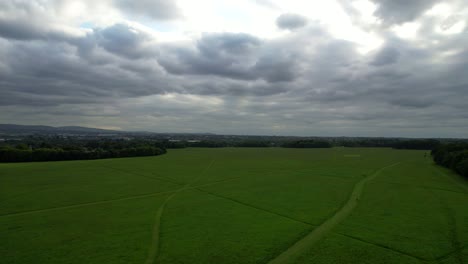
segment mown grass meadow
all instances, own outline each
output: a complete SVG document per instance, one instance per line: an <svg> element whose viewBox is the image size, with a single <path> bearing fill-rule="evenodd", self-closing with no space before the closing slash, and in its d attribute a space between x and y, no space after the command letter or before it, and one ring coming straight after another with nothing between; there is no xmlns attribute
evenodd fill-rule
<svg viewBox="0 0 468 264"><path fill-rule="evenodd" d="M0 164L0 263L265 263L269 263L330 219L343 208L358 183L369 177L374 177L365 184L356 205L348 215L331 228L316 242L298 251L283 263L468 263L468 200L467 183L456 175L435 165L425 151L401 150L378 148L287 149L281 148L225 148L215 149L190 148L170 151L164 156L83 161Z"/></svg>

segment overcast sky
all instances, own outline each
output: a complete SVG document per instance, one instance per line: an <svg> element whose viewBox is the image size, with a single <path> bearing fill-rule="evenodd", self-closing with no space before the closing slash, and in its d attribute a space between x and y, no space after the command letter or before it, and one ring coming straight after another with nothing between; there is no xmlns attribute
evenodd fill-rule
<svg viewBox="0 0 468 264"><path fill-rule="evenodd" d="M396 136L419 137L468 137L468 1L402 0L330 0L324 1L282 0L95 0L0 0L0 123L35 124L59 126L74 125L127 130L142 130L158 132L207 132L227 134L303 135L316 136Z"/></svg>

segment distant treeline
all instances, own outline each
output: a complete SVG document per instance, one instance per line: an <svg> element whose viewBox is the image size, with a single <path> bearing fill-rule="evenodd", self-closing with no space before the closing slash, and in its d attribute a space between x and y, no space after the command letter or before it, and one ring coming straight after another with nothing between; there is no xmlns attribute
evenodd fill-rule
<svg viewBox="0 0 468 264"><path fill-rule="evenodd" d="M338 139L330 139L326 140L318 139L283 140L241 140L233 141L211 140L206 140L194 142L186 141L168 142L164 143L166 148L206 147L207 148L234 147L273 147L296 148L320 148L343 147L384 147L400 149L432 150L440 144L439 140L429 139L398 139L376 138L355 139L351 140L347 139Z"/></svg>
<svg viewBox="0 0 468 264"><path fill-rule="evenodd" d="M298 140L300 141L295 141L286 143L282 145L282 147L289 148L330 148L334 146L329 142L325 141L311 140Z"/></svg>
<svg viewBox="0 0 468 264"><path fill-rule="evenodd" d="M212 148L235 147L250 147L255 148L272 147L277 146L274 142L270 141L256 140L242 140L234 141L212 140L204 140L200 141L193 142L187 141L179 141L173 142L169 141L160 143L169 149L185 148L190 147Z"/></svg>
<svg viewBox="0 0 468 264"><path fill-rule="evenodd" d="M458 142L460 143L442 144L435 148L431 153L433 157L435 162L440 165L446 167L455 171L464 177L468 177L468 143L464 142Z"/></svg>
<svg viewBox="0 0 468 264"><path fill-rule="evenodd" d="M406 149L425 150L432 150L439 146L440 145L440 141L432 139L419 139L417 140L405 140L399 141L394 143L392 147L398 149Z"/></svg>
<svg viewBox="0 0 468 264"><path fill-rule="evenodd" d="M92 141L87 142L73 141L68 141L64 142L60 141L40 142L33 142L23 143L12 145L3 144L0 148L0 162L22 162L45 161L85 160L110 158L131 157L151 156L160 155L166 153L166 149L157 144L153 144L141 142L132 142Z"/></svg>
<svg viewBox="0 0 468 264"><path fill-rule="evenodd" d="M87 139L52 137L30 136L19 141L15 140L0 142L0 162L54 161L67 160L78 160L146 156L160 155L166 153L166 149L172 149L192 147L217 148L228 147L253 147L258 148L273 147L296 148L320 148L343 147L384 147L400 149L408 149L431 150L437 148L440 144L439 140L427 139L368 138L297 138L250 136L231 138L216 138L201 140L177 140L144 138L122 139L103 138L95 139Z"/></svg>
<svg viewBox="0 0 468 264"><path fill-rule="evenodd" d="M259 140L249 140L227 141L217 141L203 140L205 141L190 142L186 141L170 142L163 143L168 149L173 148L201 147L206 148L240 147L255 148L277 147L292 148L329 148L334 146L330 142L322 140L309 140L287 141L281 141Z"/></svg>

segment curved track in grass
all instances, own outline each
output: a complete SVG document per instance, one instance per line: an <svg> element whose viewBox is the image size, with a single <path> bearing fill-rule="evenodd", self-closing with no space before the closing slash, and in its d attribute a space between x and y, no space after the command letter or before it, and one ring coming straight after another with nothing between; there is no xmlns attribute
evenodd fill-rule
<svg viewBox="0 0 468 264"><path fill-rule="evenodd" d="M268 262L268 264L280 264L289 263L296 259L303 251L309 248L322 238L349 215L357 205L362 194L365 184L379 175L385 169L398 165L401 162L398 162L381 168L369 176L361 180L355 185L349 198L342 208L335 213L332 217L328 219L304 237L298 241L275 258Z"/></svg>
<svg viewBox="0 0 468 264"><path fill-rule="evenodd" d="M188 189L190 189L192 184L194 183L203 175L209 170L214 162L214 160L212 160L205 169L201 172L199 176L192 181L186 184L180 188L176 190L169 196L166 199L163 203L159 208L156 214L155 221L153 226L153 230L151 243L148 254L146 259L145 264L151 264L155 263L159 255L160 241L160 233L161 221L164 210L169 201L182 191Z"/></svg>

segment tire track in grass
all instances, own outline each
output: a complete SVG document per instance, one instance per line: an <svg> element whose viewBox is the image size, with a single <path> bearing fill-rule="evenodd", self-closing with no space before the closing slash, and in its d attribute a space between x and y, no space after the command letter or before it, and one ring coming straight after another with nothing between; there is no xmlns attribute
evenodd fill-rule
<svg viewBox="0 0 468 264"><path fill-rule="evenodd" d="M345 204L332 217L328 219L315 229L304 237L296 242L290 247L275 258L269 261L268 264L278 264L289 263L296 259L303 251L309 248L326 235L349 215L357 205L361 196L366 183L378 176L383 170L400 164L402 162L398 162L379 169L371 175L361 180L355 185L349 198Z"/></svg>
<svg viewBox="0 0 468 264"><path fill-rule="evenodd" d="M463 253L461 249L462 247L459 236L458 235L457 225L453 210L447 205L444 209L446 212L448 223L450 230L450 238L454 253L459 264L464 264L464 260Z"/></svg>
<svg viewBox="0 0 468 264"><path fill-rule="evenodd" d="M3 217L34 214L53 211L69 209L102 204L116 202L129 200L143 198L176 192L178 190L169 190L167 191L157 192L138 195L130 196L119 198L107 200L103 200L91 202L67 205L63 206L40 209L27 211L17 212L4 214L0 214L0 218ZM203 187L218 184L223 182L237 179L242 177L238 177L234 178L230 178L213 182L209 182L205 184L194 186L187 187L186 190L191 189L196 189L200 187Z"/></svg>
<svg viewBox="0 0 468 264"><path fill-rule="evenodd" d="M399 250L379 243L373 242L368 241L354 236L338 232L333 232L334 234L346 237L347 238L354 240L371 245L384 249L403 255L413 258L421 262L424 262L433 261L434 259L425 258L408 253L404 251Z"/></svg>
<svg viewBox="0 0 468 264"><path fill-rule="evenodd" d="M110 202L130 199L134 199L142 197L151 196L159 194L169 193L174 191L165 191L163 192L158 192L139 195L120 198L115 199L92 202L57 207L27 211L15 213L4 214L0 214L0 217L10 215L17 215L35 213L64 209L79 207L88 205L92 205ZM157 180L174 184L179 185L179 186L184 184L168 177L154 175L154 177L147 176L143 174L131 172L115 168L102 165L86 166L89 168L103 168L108 170L112 170L124 173L124 174L133 175L146 178L152 180ZM16 199L20 197L43 191L52 189L54 188L49 187L45 187L47 188L42 188L31 191L26 192L7 198L0 202L0 206L6 203Z"/></svg>
<svg viewBox="0 0 468 264"><path fill-rule="evenodd" d="M439 174L450 179L451 181L462 189L463 189L464 193L467 194L468 194L468 186L467 182L458 175L449 175L441 170L439 167L439 165L433 165L437 167L435 167L434 170Z"/></svg>
<svg viewBox="0 0 468 264"><path fill-rule="evenodd" d="M67 209L78 208L92 205L96 205L109 203L129 200L143 198L160 195L162 194L166 194L174 192L174 190L169 190L171 191L167 191L144 194L114 199L91 202L76 204L75 204L64 206L47 208L20 212L11 213L0 215L0 219L2 217L14 216L27 215L31 214L48 212L52 211L63 210Z"/></svg>
<svg viewBox="0 0 468 264"><path fill-rule="evenodd" d="M464 264L462 249L462 246L458 235L457 224L454 211L444 199L444 198L436 194L435 192L431 191L432 195L436 196L439 201L441 208L445 215L447 220L447 225L449 229L449 238L452 245L453 251L452 255L456 255L457 262L460 264Z"/></svg>
<svg viewBox="0 0 468 264"><path fill-rule="evenodd" d="M165 208L169 201L173 198L179 193L185 190L190 189L194 189L190 185L194 183L210 169L214 162L213 159L204 170L192 181L186 184L180 188L176 190L169 196L166 199L163 203L159 208L157 212L155 217L155 221L153 227L152 238L148 254L144 264L151 264L155 263L159 256L160 242L160 237L161 221Z"/></svg>
<svg viewBox="0 0 468 264"><path fill-rule="evenodd" d="M436 261L440 261L450 258L448 257L452 257L454 254L458 254L459 251L463 251L463 250L468 248L468 245L465 245L450 252L438 257L433 260Z"/></svg>
<svg viewBox="0 0 468 264"><path fill-rule="evenodd" d="M407 252L396 249L379 243L368 241L364 239L360 238L350 235L338 232L333 232L334 234L342 236L358 241L371 245L372 245L388 250L417 259L418 260L425 263L428 262L441 261L453 256L454 254L458 254L459 251L463 251L464 249L468 248L468 245L462 246L459 247L449 252L437 257L433 258L427 258L414 255Z"/></svg>
<svg viewBox="0 0 468 264"><path fill-rule="evenodd" d="M453 173L456 175L450 175L443 171L444 169L449 170L439 165L431 158L430 157L427 161L428 166L429 166L440 175L448 178L456 185L460 187L465 194L468 194L468 182L459 175L457 173Z"/></svg>
<svg viewBox="0 0 468 264"><path fill-rule="evenodd" d="M285 215L269 210L247 203L231 198L224 196L211 192L198 188L193 188L199 191L213 196L216 197L234 202L241 205L255 209L261 211L278 216L284 218L300 223L310 226L317 226L313 224L302 220L293 218L289 216Z"/></svg>
<svg viewBox="0 0 468 264"><path fill-rule="evenodd" d="M464 264L463 249L467 246L462 246L460 241L456 227L456 221L453 210L449 207L448 203L439 196L439 199L447 217L449 228L450 226L450 237L453 249L454 250L447 255L435 259L437 260L441 260L449 257L455 255L457 260L459 264ZM433 163L433 168L438 174L446 177L450 179L455 185L460 187L464 191L463 194L468 194L468 186L464 180L458 175L449 175L441 170L439 166Z"/></svg>

